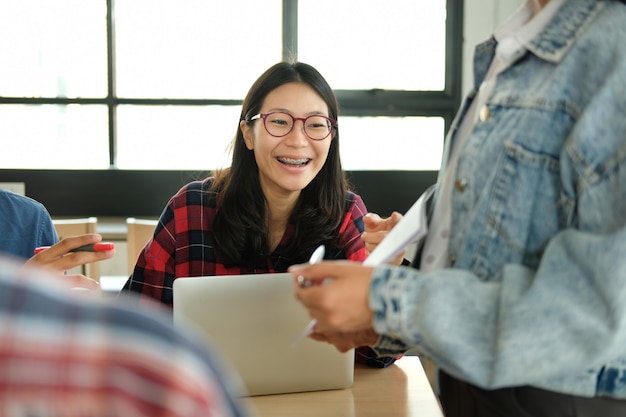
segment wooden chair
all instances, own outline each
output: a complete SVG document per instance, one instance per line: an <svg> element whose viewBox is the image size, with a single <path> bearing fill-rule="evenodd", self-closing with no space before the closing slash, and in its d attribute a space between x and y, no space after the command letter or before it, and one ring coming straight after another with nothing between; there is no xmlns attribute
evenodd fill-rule
<svg viewBox="0 0 626 417"><path fill-rule="evenodd" d="M127 233L127 249L128 275L132 274L139 254L146 244L152 237L158 221L157 220L141 219L131 217L126 219Z"/></svg>
<svg viewBox="0 0 626 417"><path fill-rule="evenodd" d="M53 219L52 221L60 239L71 236L80 235L90 233L97 233L97 217L89 217L87 218L61 219ZM68 270L68 274L82 274L99 282L100 280L100 267L98 261Z"/></svg>

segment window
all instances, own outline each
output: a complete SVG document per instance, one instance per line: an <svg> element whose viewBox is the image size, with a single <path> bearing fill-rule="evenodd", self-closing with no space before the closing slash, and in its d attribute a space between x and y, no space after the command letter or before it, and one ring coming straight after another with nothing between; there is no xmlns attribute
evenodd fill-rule
<svg viewBox="0 0 626 417"><path fill-rule="evenodd" d="M0 136L12 142L0 155L0 165L4 174L26 170L151 171L209 170L229 164L226 148L235 133L242 99L253 81L272 64L284 58L295 58L318 68L335 90L340 102L341 153L344 168L349 171L433 171L439 168L445 133L459 104L462 0L392 0L386 3L373 0L232 0L225 2L196 0L2 0L0 10Z"/></svg>

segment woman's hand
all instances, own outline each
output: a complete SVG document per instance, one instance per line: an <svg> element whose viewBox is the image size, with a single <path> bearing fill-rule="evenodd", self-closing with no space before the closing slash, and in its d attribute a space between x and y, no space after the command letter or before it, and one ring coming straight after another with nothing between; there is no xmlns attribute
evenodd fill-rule
<svg viewBox="0 0 626 417"><path fill-rule="evenodd" d="M372 252L403 217L399 212L393 212L391 216L384 219L377 214L373 213L369 213L363 217L364 223L364 231L361 236L365 244L368 253ZM402 262L407 251L406 247L400 254L389 262L391 265L400 265Z"/></svg>
<svg viewBox="0 0 626 417"><path fill-rule="evenodd" d="M343 353L351 349L363 346L373 346L378 341L379 335L371 328L354 332L330 333L320 333L314 328L313 333L309 336L313 339L319 341L323 341L334 345L339 351Z"/></svg>
<svg viewBox="0 0 626 417"><path fill-rule="evenodd" d="M296 296L308 310L311 317L318 321L314 331L323 334L356 332L372 328L373 313L369 307L369 288L373 268L355 262L343 261L327 261L316 264L309 264L295 265L289 268L295 279ZM310 287L302 288L297 284L299 275L313 283Z"/></svg>
<svg viewBox="0 0 626 417"><path fill-rule="evenodd" d="M102 251L96 252L72 252L72 250L81 246L100 242L103 238L98 234L86 234L65 238L56 244L40 252L29 259L25 264L26 267L31 267L42 268L60 276L69 286L90 289L98 289L99 285L97 281L83 275L64 275L65 271L78 266L111 258L115 255L115 250Z"/></svg>

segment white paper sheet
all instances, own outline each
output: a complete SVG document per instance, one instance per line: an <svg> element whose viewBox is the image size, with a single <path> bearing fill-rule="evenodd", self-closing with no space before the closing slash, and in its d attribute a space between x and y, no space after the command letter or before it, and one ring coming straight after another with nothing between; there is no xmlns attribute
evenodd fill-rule
<svg viewBox="0 0 626 417"><path fill-rule="evenodd" d="M425 237L428 229L426 212L427 202L435 191L435 185L431 185L418 199L393 229L387 235L374 250L363 263L363 265L372 266L387 263L402 252L409 245Z"/></svg>
<svg viewBox="0 0 626 417"><path fill-rule="evenodd" d="M434 192L436 185L435 184L426 189L409 210L405 214L398 224L392 229L363 263L363 265L374 266L380 264L386 263L391 260L403 251L409 245L425 237L427 232L427 216L426 214L427 202ZM292 342L291 346L294 347L302 340L311 334L316 323L316 320L312 320L298 337Z"/></svg>

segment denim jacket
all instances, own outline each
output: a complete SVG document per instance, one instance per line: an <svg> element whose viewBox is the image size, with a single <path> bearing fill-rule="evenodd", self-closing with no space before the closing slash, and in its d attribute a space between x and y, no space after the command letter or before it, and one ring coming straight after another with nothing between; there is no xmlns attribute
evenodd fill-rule
<svg viewBox="0 0 626 417"><path fill-rule="evenodd" d="M569 394L626 398L626 5L616 0L567 0L543 31L522 50L513 65L498 76L498 81L462 151L457 171L460 186L453 191L449 268L426 273L407 267L378 266L374 271L369 302L374 314L374 329L383 336L374 348L380 354L400 354L413 346L434 360L443 370L463 380L487 388L528 385ZM455 131L476 93L493 58L496 42L492 39L476 47L474 62L475 85L459 112L448 137L447 147L455 141Z"/></svg>

